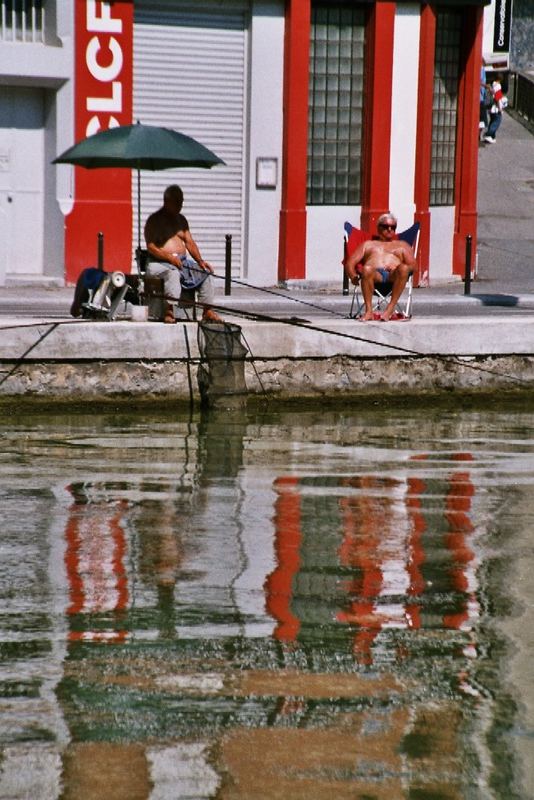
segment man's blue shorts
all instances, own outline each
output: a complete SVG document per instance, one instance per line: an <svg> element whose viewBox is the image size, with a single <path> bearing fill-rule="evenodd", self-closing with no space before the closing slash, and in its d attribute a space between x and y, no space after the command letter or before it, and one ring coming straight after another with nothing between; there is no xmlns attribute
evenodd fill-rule
<svg viewBox="0 0 534 800"><path fill-rule="evenodd" d="M184 255L185 256L180 256L182 264L180 270L180 281L183 288L189 290L195 290L199 288L209 275L209 272L200 268L196 262Z"/></svg>
<svg viewBox="0 0 534 800"><path fill-rule="evenodd" d="M384 268L377 268L377 272L382 276L382 281L385 283L391 282L391 272Z"/></svg>

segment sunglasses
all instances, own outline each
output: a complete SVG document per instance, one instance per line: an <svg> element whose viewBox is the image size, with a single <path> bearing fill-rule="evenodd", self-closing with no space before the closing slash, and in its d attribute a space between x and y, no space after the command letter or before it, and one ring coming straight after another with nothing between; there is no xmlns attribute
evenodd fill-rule
<svg viewBox="0 0 534 800"><path fill-rule="evenodd" d="M386 230L390 230L395 231L397 226L396 225L386 224L380 224L380 226L379 227Z"/></svg>

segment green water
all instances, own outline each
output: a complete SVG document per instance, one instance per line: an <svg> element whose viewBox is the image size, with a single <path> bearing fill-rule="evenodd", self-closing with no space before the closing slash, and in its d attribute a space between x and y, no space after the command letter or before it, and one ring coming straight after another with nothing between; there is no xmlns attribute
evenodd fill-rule
<svg viewBox="0 0 534 800"><path fill-rule="evenodd" d="M0 504L0 798L96 798L308 798L440 800L534 798L534 411L517 406L499 409L402 408L371 406L367 409L201 413L191 418L172 409L155 413L1 413Z"/></svg>

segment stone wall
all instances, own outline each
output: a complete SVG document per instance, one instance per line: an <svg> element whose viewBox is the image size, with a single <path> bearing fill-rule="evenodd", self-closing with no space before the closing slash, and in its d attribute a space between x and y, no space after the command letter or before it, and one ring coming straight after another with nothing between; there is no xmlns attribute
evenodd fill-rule
<svg viewBox="0 0 534 800"><path fill-rule="evenodd" d="M245 363L245 378L248 397L258 399L264 397L281 400L304 399L329 399L436 395L459 393L495 393L531 391L534 384L534 356L519 355L497 356L461 356L369 358L356 358L344 355L325 358L303 358L247 359ZM187 404L201 402L197 378L198 361L170 360L155 361L141 360L137 361L53 362L27 362L15 365L0 364L0 400L18 399L76 403L100 401L170 401Z"/></svg>

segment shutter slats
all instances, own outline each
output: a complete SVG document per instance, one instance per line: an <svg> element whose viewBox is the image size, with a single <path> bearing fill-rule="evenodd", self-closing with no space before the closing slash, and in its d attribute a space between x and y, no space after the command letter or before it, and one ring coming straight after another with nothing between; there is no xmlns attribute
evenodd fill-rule
<svg viewBox="0 0 534 800"><path fill-rule="evenodd" d="M141 221L143 226L147 216L161 206L163 191L170 183L178 183L184 190L184 211L203 256L221 275L224 269L226 233L232 235L232 271L235 276L241 275L243 246L242 240L243 210L245 87L246 63L246 2L225 2L222 14L220 3L198 3L187 9L146 1L136 2L134 30L134 118L146 124L171 127L193 137L212 150L227 163L210 169L174 169L141 173ZM134 248L137 244L137 187L133 180Z"/></svg>

